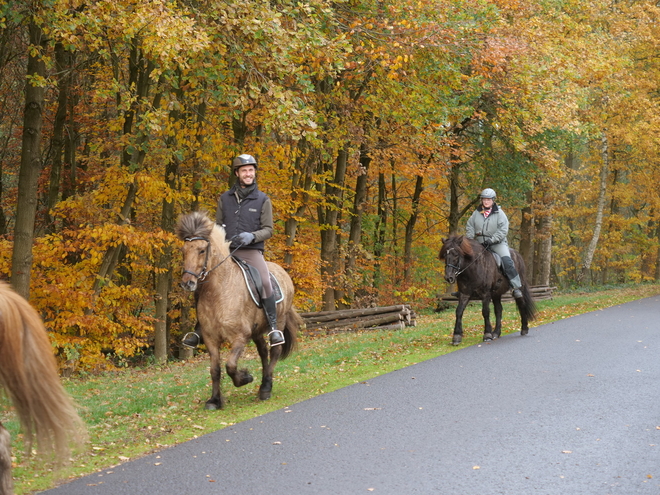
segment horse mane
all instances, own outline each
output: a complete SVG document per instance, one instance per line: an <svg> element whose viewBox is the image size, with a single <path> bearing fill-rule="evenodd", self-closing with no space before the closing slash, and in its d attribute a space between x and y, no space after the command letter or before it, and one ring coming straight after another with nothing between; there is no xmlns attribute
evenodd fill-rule
<svg viewBox="0 0 660 495"><path fill-rule="evenodd" d="M471 240L463 235L460 236L456 235L452 235L448 238L443 240L443 245L439 254L440 259L444 259L448 250L451 249L455 249L459 251L461 255L468 259L474 258L474 249Z"/></svg>
<svg viewBox="0 0 660 495"><path fill-rule="evenodd" d="M209 217L206 212L194 211L189 214L183 215L179 218L176 228L176 234L180 240L184 241L196 237L209 238L215 224Z"/></svg>
<svg viewBox="0 0 660 495"><path fill-rule="evenodd" d="M188 214L182 215L179 219L176 228L176 234L179 239L183 241L195 238L201 238L212 241L222 252L222 254L227 255L229 251L229 241L227 241L225 229L210 218L207 212L198 211L194 211Z"/></svg>
<svg viewBox="0 0 660 495"><path fill-rule="evenodd" d="M13 404L24 431L26 452L30 453L35 437L39 450L43 453L54 453L60 460L68 458L72 446L77 447L82 445L87 438L85 425L77 413L74 403L61 384L57 368L57 364L47 332L39 315L25 299L14 291L8 284L0 281L0 386L7 394Z"/></svg>

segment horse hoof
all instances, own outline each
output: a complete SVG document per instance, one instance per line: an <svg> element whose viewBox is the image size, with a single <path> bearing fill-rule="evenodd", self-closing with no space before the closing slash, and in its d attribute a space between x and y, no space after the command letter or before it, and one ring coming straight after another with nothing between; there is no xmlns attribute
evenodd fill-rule
<svg viewBox="0 0 660 495"><path fill-rule="evenodd" d="M462 338L454 338L452 341L452 345L457 346L461 344L462 340Z"/></svg>
<svg viewBox="0 0 660 495"><path fill-rule="evenodd" d="M260 390L259 393L259 399L263 401L265 400L269 400L271 397L271 391L265 391Z"/></svg>
<svg viewBox="0 0 660 495"><path fill-rule="evenodd" d="M483 341L485 342L489 342L493 340L493 336L490 334L484 334Z"/></svg>
<svg viewBox="0 0 660 495"><path fill-rule="evenodd" d="M521 332L521 336L524 336L528 334L529 329L522 329Z"/></svg>
<svg viewBox="0 0 660 495"><path fill-rule="evenodd" d="M217 404L216 402L208 401L205 404L205 409L208 410L219 410L223 408L223 405L221 404Z"/></svg>

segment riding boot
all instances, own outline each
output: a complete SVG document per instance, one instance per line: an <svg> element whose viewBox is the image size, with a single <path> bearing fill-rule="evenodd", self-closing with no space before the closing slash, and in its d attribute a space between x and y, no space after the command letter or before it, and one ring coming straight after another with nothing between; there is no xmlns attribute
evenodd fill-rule
<svg viewBox="0 0 660 495"><path fill-rule="evenodd" d="M276 296L272 295L270 297L264 298L262 300L264 311L269 323L271 330L268 334L270 341L270 345L273 346L281 345L285 343L284 335L281 331L277 329L277 311L275 297Z"/></svg>
<svg viewBox="0 0 660 495"><path fill-rule="evenodd" d="M199 322L197 322L195 328L193 332L188 332L184 337L182 344L185 346L193 349L199 345L203 343L201 332L201 328Z"/></svg>
<svg viewBox="0 0 660 495"><path fill-rule="evenodd" d="M520 277L515 267L513 260L509 257L504 256L502 259L503 271L509 281L510 285L512 289L512 295L515 299L522 298L522 294L521 290L522 285Z"/></svg>

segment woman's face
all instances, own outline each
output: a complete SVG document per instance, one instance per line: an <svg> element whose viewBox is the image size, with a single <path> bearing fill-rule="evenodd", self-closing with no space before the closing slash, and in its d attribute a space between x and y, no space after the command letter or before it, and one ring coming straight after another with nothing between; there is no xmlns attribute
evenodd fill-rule
<svg viewBox="0 0 660 495"><path fill-rule="evenodd" d="M486 209L490 209L492 207L494 200L491 198L483 198L481 199L483 207Z"/></svg>

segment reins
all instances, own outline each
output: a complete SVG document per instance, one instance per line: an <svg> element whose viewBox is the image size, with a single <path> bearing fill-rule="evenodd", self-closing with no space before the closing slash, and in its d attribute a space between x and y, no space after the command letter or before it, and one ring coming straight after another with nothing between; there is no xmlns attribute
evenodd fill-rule
<svg viewBox="0 0 660 495"><path fill-rule="evenodd" d="M210 247L211 243L210 239L204 238L206 237L197 236L195 237L184 238L184 242L189 242L197 240L201 240L206 241L207 244L205 260L202 269L198 274L188 270L183 270L184 275L186 273L191 275L195 277L198 281L198 283L203 283L208 275L214 270L227 260L231 258L234 252L241 248L240 246L231 251L227 256L214 266L210 269L207 269L207 265L209 260Z"/></svg>
<svg viewBox="0 0 660 495"><path fill-rule="evenodd" d="M485 247L477 256L473 258L473 260L461 270L460 261L464 258L462 257L459 258L459 266L454 265L446 262L446 267L451 267L457 270L455 277L457 277L467 270L471 266L478 261L478 260L484 253L488 251ZM447 250L448 252L457 248L452 247Z"/></svg>

